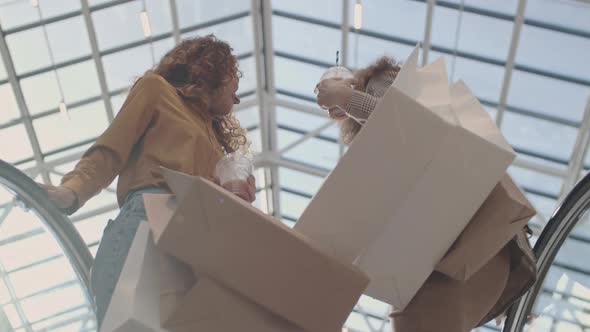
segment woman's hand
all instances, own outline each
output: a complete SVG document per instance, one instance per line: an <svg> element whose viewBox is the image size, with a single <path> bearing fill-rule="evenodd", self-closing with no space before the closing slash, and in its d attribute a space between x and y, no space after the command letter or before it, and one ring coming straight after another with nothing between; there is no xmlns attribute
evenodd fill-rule
<svg viewBox="0 0 590 332"><path fill-rule="evenodd" d="M64 210L69 209L73 205L76 200L76 196L74 192L66 187L49 185L38 183L39 186L46 191L50 199L59 209Z"/></svg>
<svg viewBox="0 0 590 332"><path fill-rule="evenodd" d="M353 93L352 85L356 84L357 80L353 78L346 79L336 78L331 78L329 79L325 79L321 81L316 85L317 93L317 104L321 107L327 109L338 107L345 109ZM333 112L329 112L334 116Z"/></svg>
<svg viewBox="0 0 590 332"><path fill-rule="evenodd" d="M243 180L233 181L229 181L221 185L219 178L216 177L214 180L215 183L221 186L225 189L233 193L244 200L250 203L254 202L256 199L256 180L254 176L250 175L245 183Z"/></svg>

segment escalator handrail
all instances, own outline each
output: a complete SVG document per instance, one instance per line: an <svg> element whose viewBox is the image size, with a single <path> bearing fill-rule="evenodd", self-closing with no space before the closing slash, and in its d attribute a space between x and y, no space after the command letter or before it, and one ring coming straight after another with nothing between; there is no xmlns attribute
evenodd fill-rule
<svg viewBox="0 0 590 332"><path fill-rule="evenodd" d="M576 184L559 205L544 228L534 247L534 251L537 261L538 279L534 286L518 302L514 303L509 311L505 326L503 332L514 332L521 331L525 324L543 284L545 278L559 250L580 218L590 205L590 172Z"/></svg>
<svg viewBox="0 0 590 332"><path fill-rule="evenodd" d="M15 191L25 202L31 208L38 213L47 230L54 236L62 247L66 256L72 266L74 271L83 284L83 290L90 304L92 304L92 297L90 289L90 272L93 262L93 258L87 246L69 218L59 211L57 207L50 201L45 191L41 188L30 178L25 174L10 164L0 159L0 183Z"/></svg>

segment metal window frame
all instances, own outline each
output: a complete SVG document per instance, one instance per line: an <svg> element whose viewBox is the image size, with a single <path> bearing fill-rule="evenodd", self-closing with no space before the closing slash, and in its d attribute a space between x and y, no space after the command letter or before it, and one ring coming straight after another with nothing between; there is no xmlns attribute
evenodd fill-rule
<svg viewBox="0 0 590 332"><path fill-rule="evenodd" d="M45 182L49 182L49 172L56 166L78 159L82 153L75 153L47 162L44 158L87 144L92 140L83 141L42 154L32 124L33 120L56 113L56 108L33 116L29 114L18 83L20 79L50 71L55 67L42 68L17 76L5 41L5 35L18 32L82 15L88 31L91 47L91 54L57 64L57 69L92 59L97 69L101 91L100 95L67 105L72 108L103 99L109 120L113 119L111 97L125 90L109 91L102 61L103 56L171 37L177 45L183 34L211 26L250 16L253 21L254 51L246 56L254 55L256 66L256 99L241 105L238 109L259 105L262 152L256 159L256 165L264 168L265 183L269 183L267 201L275 216L290 220L281 213L280 193L305 194L280 185L278 171L282 167L322 177L328 174L330 170L286 158L284 152L312 138L328 141L339 145L341 154L344 148L339 141L320 133L329 126L325 123L315 129L304 131L277 123L277 107L284 107L301 112L328 118L325 112L302 103L280 97L282 95L306 101L316 102L311 96L304 96L276 88L274 80L274 60L275 56L326 68L332 64L273 49L272 36L272 16L278 16L340 30L341 34L342 64L346 66L349 62L348 45L349 33L354 31L348 22L351 0L342 0L342 22L335 23L273 9L271 0L251 0L251 9L190 27L180 28L176 0L169 0L172 17L172 31L144 40L135 41L103 51L98 48L91 12L127 3L134 0L118 0L95 6L89 6L88 0L81 0L82 6L80 10L6 30L0 36L0 50L7 68L8 79L0 80L0 84L12 84L22 118L1 125L0 130L16 124L24 123L34 151L34 158L18 162L23 163L35 160L36 166L25 171L32 172L40 171ZM358 31L360 35L414 47L420 41L424 48L422 64L427 64L430 51L452 54L468 59L492 65L505 67L504 78L498 102L482 100L482 104L498 109L497 123L501 125L505 112L510 112L557 123L563 125L579 128L579 134L574 151L574 157L570 161L516 147L517 152L523 155L547 160L562 166L567 166L567 170L519 158L513 163L517 166L565 179L563 192L574 183L584 166L583 161L590 139L590 122L585 114L582 123L508 105L507 101L512 73L516 70L590 87L590 81L515 63L522 25L532 26L590 39L590 33L574 29L525 18L526 0L519 0L516 16L508 15L465 5L462 10L470 13L515 22L510 46L506 61L431 44L431 31L434 12L438 7L459 10L459 4L438 0L408 0L426 3L424 39L419 41L362 29ZM303 135L300 139L279 150L278 143L278 130L287 130ZM76 217L77 220L107 212L116 207L110 205ZM524 187L528 193L558 200L558 195ZM585 113L590 113L590 101ZM378 320L382 317L371 316ZM360 314L369 315L359 310Z"/></svg>

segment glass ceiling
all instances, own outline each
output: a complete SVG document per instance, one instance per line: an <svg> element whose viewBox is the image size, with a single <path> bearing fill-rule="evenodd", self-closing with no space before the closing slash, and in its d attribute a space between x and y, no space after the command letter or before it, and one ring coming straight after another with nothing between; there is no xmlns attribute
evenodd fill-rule
<svg viewBox="0 0 590 332"><path fill-rule="evenodd" d="M417 42L427 46L426 62L445 55L451 80L464 79L496 121L519 155L510 171L540 213L532 223L537 236L560 199L590 167L587 136L590 129L588 102L590 94L590 5L584 1L568 0L439 0L363 0L363 26L359 31L352 28L354 0L263 0L241 1L219 0L39 0L39 8L33 7L30 0L0 0L0 158L12 163L38 181L57 183L116 115L133 80L148 69L181 38L213 33L233 45L244 73L239 92L243 100L236 113L259 153L257 207L272 213L292 226L344 151L338 140L338 129L314 103L313 87L324 69L333 64L335 50L341 50L344 65L355 69L366 65L385 53L403 61ZM16 208L0 215L0 330L31 331L92 331L87 310L81 307L75 290L69 288L73 273L53 273L66 262L43 260L53 254L50 246L26 236L32 220ZM549 331L590 331L590 263L581 258L590 253L590 225L582 221L549 273L545 299L538 302L539 328ZM106 221L116 214L115 183L89 202L71 218L94 255ZM386 305L363 297L346 324L351 331L389 331ZM144 34L139 15L144 8L149 15L151 35ZM47 294L60 295L61 312L48 303ZM62 100L68 106L69 120L58 109ZM26 251L31 262L11 260ZM34 277L40 273L53 277L44 283ZM551 310L562 302L568 310ZM566 290L569 295L556 295L555 289ZM492 325L479 331L500 330Z"/></svg>

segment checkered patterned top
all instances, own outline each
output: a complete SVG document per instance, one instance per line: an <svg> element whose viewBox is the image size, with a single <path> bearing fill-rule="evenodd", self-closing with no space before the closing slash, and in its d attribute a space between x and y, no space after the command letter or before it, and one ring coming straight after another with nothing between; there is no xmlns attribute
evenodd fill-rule
<svg viewBox="0 0 590 332"><path fill-rule="evenodd" d="M392 85L397 73L393 71L385 71L376 76L372 77L367 83L366 92L354 90L350 100L346 107L347 114L362 124L367 120L379 101L383 96L389 87Z"/></svg>

